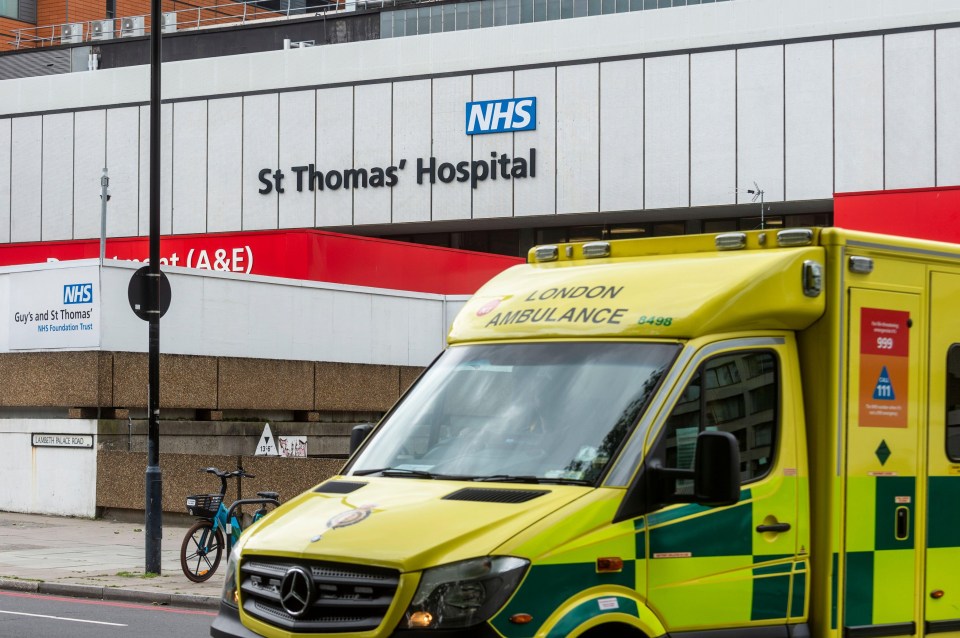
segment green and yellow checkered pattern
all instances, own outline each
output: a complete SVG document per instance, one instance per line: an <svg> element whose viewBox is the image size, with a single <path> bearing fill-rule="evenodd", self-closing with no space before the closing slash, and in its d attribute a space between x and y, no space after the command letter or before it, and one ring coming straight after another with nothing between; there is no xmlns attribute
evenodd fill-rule
<svg viewBox="0 0 960 638"><path fill-rule="evenodd" d="M668 631L730 627L803 621L808 603L808 560L796 554L797 534L769 537L754 531L768 513L771 499L794 503L796 486L807 481L790 476L773 485L761 485L742 491L740 504L726 508L709 508L691 504L671 508L613 527L632 526L613 534L608 527L605 540L582 539L582 546L553 554L549 560L561 562L535 564L507 606L491 621L498 632L509 638L531 637L547 625L550 636L561 636L604 613L636 616L652 612L657 625ZM596 557L606 555L624 558L623 570L616 573L596 573ZM612 609L600 609L596 596L619 597L620 590L625 598ZM533 621L522 626L511 623L508 618L517 613L531 614Z"/></svg>
<svg viewBox="0 0 960 638"><path fill-rule="evenodd" d="M856 511L856 516L848 514L846 533L844 600L844 626L850 627L911 622L915 616L914 610L916 594L913 578L916 568L916 557L914 533L915 523L916 478L907 476L849 477L847 487L848 512ZM905 508L908 516L904 538L897 538L897 508Z"/></svg>

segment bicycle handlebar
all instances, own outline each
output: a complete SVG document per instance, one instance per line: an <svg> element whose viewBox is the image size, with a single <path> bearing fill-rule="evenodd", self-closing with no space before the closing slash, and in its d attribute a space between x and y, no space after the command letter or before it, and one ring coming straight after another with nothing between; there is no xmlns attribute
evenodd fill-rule
<svg viewBox="0 0 960 638"><path fill-rule="evenodd" d="M213 474L219 478L221 483L221 488L220 492L221 496L225 495L227 491L227 478L255 478L255 475L249 474L239 467L237 470L224 472L215 467L207 467L200 470L202 472Z"/></svg>
<svg viewBox="0 0 960 638"><path fill-rule="evenodd" d="M256 478L255 475L250 474L241 468L236 469L238 470L224 472L215 467L209 467L199 470L202 472L210 473L215 475L219 478L231 478L235 477L250 478Z"/></svg>

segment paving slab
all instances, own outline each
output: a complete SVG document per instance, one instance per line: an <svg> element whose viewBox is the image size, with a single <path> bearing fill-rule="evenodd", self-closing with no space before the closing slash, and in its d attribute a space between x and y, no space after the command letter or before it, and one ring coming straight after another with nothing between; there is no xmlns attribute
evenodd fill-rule
<svg viewBox="0 0 960 638"><path fill-rule="evenodd" d="M164 524L161 545L161 574L145 575L146 550L144 524L108 519L87 519L0 512L0 589L183 606L217 608L227 556L222 559L217 573L204 583L193 583L184 576L180 568L179 551L187 528L180 524Z"/></svg>

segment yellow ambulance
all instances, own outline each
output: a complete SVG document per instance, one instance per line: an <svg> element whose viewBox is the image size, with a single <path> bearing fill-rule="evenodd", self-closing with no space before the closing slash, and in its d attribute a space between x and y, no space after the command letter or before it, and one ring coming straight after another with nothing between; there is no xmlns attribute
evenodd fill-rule
<svg viewBox="0 0 960 638"><path fill-rule="evenodd" d="M449 346L364 441L340 474L289 502L245 533L230 556L220 612L210 631L215 637L596 638L828 638L960 635L960 246L829 229L781 230L539 246L530 251L527 262L492 279L464 306L449 332Z"/></svg>

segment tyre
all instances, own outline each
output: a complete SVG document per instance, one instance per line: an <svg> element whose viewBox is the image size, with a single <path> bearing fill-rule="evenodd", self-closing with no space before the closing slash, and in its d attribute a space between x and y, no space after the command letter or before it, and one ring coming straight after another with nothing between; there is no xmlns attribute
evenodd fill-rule
<svg viewBox="0 0 960 638"><path fill-rule="evenodd" d="M182 542L180 554L181 567L186 577L193 582L203 582L209 579L215 572L220 562L224 546L223 534L219 528L214 530L212 520L199 520L187 532Z"/></svg>
<svg viewBox="0 0 960 638"><path fill-rule="evenodd" d="M606 623L594 627L582 634L579 638L647 638L643 633L625 624L619 623Z"/></svg>

